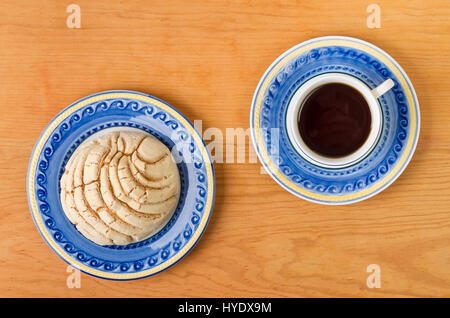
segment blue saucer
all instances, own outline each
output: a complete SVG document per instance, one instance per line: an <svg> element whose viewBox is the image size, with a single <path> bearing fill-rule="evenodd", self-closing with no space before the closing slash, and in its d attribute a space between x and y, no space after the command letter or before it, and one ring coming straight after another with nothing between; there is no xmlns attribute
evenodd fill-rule
<svg viewBox="0 0 450 318"><path fill-rule="evenodd" d="M255 92L251 109L251 123L252 137L258 156L268 172L279 184L292 193L307 200L324 204L348 204L366 199L378 193L389 186L404 170L412 157L418 140L420 125L419 104L413 87L405 72L388 54L371 44L357 39L346 37L333 36L313 39L295 46L280 56L268 69L263 76ZM383 114L383 124L381 134L371 153L350 166L336 169L326 168L312 164L298 153L290 142L287 133L285 116L288 104L297 90L312 77L327 73L343 73L357 78L373 89L390 77L396 85L378 100ZM278 132L277 136L273 136L274 131Z"/></svg>
<svg viewBox="0 0 450 318"><path fill-rule="evenodd" d="M127 91L108 91L86 97L74 103L65 109L53 119L38 139L30 160L27 181L28 200L35 223L46 242L64 261L88 274L106 279L123 280L136 279L152 275L170 267L188 253L200 238L207 225L213 206L215 185L213 168L209 154L200 136L184 116L168 104L156 98L142 93ZM59 197L59 181L69 157L80 143L96 132L110 127L130 127L140 129L154 135L171 149L176 146L182 160L178 165L181 181L181 192L178 206L172 218L162 230L146 240L124 246L100 246L87 239L72 225L63 212Z"/></svg>

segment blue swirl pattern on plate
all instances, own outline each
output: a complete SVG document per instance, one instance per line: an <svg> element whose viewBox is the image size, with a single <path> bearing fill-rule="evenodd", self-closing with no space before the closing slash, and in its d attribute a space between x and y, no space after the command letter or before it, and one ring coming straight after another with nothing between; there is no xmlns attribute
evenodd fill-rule
<svg viewBox="0 0 450 318"><path fill-rule="evenodd" d="M30 165L34 157L37 161L36 170L28 172L28 180L34 176L34 193L28 188L28 197L36 200L40 220L45 224L45 229L38 228L48 243L56 244L65 254L58 253L64 260L90 274L104 278L119 279L132 279L144 277L160 271L171 265L165 266L171 258L177 256L177 260L186 254L199 238L202 233L197 233L194 239L193 234L197 231L203 232L210 215L214 193L214 182L212 165L204 144L193 137L193 128L182 115L175 111L171 114L156 104L172 108L167 104L153 97L140 93L125 91L111 91L89 96L71 105L56 117L60 117L66 111L84 100L95 97L100 100L85 105L65 118L50 132L39 154L33 153ZM177 146L178 156L183 159L178 164L181 181L180 200L172 218L164 228L156 234L143 241L123 246L100 246L82 236L64 215L59 198L59 181L65 166L72 153L86 138L103 129L115 127L128 127L143 130L155 136L171 149ZM102 97L122 93L147 97L156 103L152 103L132 98L110 98L102 99ZM184 119L190 126L183 125L179 118Z"/></svg>
<svg viewBox="0 0 450 318"><path fill-rule="evenodd" d="M261 132L262 147L270 154L276 147L275 143L279 144L278 152L271 158L278 171L290 182L310 192L331 197L358 193L376 183L387 175L398 163L399 159L405 151L406 142L412 132L410 122L411 116L409 107L418 107L418 105L409 105L403 88L395 74L381 60L361 49L350 46L333 45L327 46L323 45L309 50L291 59L279 69L271 81L267 83L267 88L264 92L259 118L255 118L255 98L252 106L251 123L254 142L259 156L267 169L267 163L261 155L261 151L255 139L255 128L254 121L258 121ZM286 122L287 107L295 92L306 82L312 78L325 73L343 73L357 78L363 82L372 90L388 78L392 79L396 85L378 100L383 114L382 123L382 131L375 147L368 155L358 162L348 167L337 169L319 167L306 160L295 150L287 135ZM301 194L287 184L282 182L269 170L270 174L279 182L290 191L306 199L321 203L336 204L335 201L324 199L320 200L308 195ZM273 64L261 81L255 93L255 97L260 93L261 85L266 79L268 72L284 59L287 59L288 51ZM355 39L340 37L326 37L317 39L317 43L324 39L345 39L350 41ZM357 200L349 200L336 203L341 204L354 202ZM272 136L273 129L277 129L279 136ZM413 134L418 133L418 126L413 128ZM294 48L300 48L301 44Z"/></svg>

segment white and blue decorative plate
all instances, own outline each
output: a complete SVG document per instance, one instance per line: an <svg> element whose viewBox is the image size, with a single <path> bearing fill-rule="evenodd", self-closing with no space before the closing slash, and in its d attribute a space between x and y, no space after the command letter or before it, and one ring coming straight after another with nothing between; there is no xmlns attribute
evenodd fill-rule
<svg viewBox="0 0 450 318"><path fill-rule="evenodd" d="M350 37L331 36L312 39L298 45L285 52L267 69L255 91L251 109L251 121L252 139L261 162L270 175L282 186L292 193L307 200L324 204L348 204L366 199L378 193L389 186L404 170L412 157L418 140L420 125L419 104L413 87L406 74L396 61L386 53L372 44ZM342 73L355 77L363 82L372 90L389 78L393 79L394 87L378 99L382 113L382 130L375 147L368 155L351 165L341 168L328 168L313 164L298 153L289 141L285 118L288 104L297 90L310 79L324 73ZM276 142L278 151L272 152ZM278 132L276 138L272 134L273 130Z"/></svg>
<svg viewBox="0 0 450 318"><path fill-rule="evenodd" d="M30 160L27 178L28 201L35 224L48 245L66 262L84 272L97 277L116 280L131 280L153 275L173 265L189 252L200 238L206 227L213 207L215 185L213 168L209 154L200 136L184 116L168 104L154 97L141 93L129 91L108 91L86 97L74 103L65 109L54 118L40 136L35 146ZM181 161L178 165L181 181L180 199L173 216L165 227L156 234L142 241L123 246L100 246L85 238L69 221L62 209L59 193L59 182L67 161L77 146L94 133L112 127L129 127L145 131L155 136L171 149L176 145L187 145L188 151L179 151Z"/></svg>

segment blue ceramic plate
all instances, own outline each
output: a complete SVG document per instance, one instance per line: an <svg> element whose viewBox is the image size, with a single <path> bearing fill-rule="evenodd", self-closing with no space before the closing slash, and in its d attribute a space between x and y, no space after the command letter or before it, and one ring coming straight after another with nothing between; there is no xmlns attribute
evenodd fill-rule
<svg viewBox="0 0 450 318"><path fill-rule="evenodd" d="M366 199L378 193L389 186L403 171L412 157L418 139L420 123L419 104L413 87L405 72L388 54L371 44L357 39L346 37L332 36L313 39L295 46L280 56L268 69L263 76L254 94L251 111L252 138L259 158L270 175L282 186L295 195L314 202L325 204L348 204ZM390 77L396 86L378 99L382 113L382 130L377 142L371 153L358 162L344 168L327 168L315 165L301 156L294 148L288 138L285 119L287 107L295 92L309 79L325 73L343 73L357 78L373 89ZM275 142L278 146L276 153L271 150L275 148ZM278 131L276 139L273 132Z"/></svg>
<svg viewBox="0 0 450 318"><path fill-rule="evenodd" d="M118 280L136 279L155 274L171 266L187 254L200 238L208 222L213 206L215 186L213 168L208 152L201 138L187 119L170 105L156 98L142 93L127 91L108 91L89 96L74 103L65 109L53 119L38 139L30 160L27 179L28 200L35 223L46 242L63 260L86 273L103 278ZM160 232L145 240L124 246L100 246L87 239L72 225L63 212L59 197L59 181L69 158L78 145L91 135L103 129L112 127L130 127L143 130L155 136L170 148L177 147L178 153L182 160L178 165L181 181L181 193L179 202L172 218Z"/></svg>

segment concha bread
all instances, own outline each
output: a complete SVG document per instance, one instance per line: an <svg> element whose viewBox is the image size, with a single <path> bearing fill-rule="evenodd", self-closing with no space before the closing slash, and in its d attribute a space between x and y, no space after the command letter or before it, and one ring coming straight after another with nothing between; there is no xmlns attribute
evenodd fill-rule
<svg viewBox="0 0 450 318"><path fill-rule="evenodd" d="M100 245L124 245L142 240L159 231L170 219L178 203L180 190L180 178L178 169L169 149L157 139L149 134L137 131L117 131L107 133L96 139L88 139L78 147L69 160L66 166L65 171L60 181L61 188L60 197L64 212L68 218L85 237Z"/></svg>

